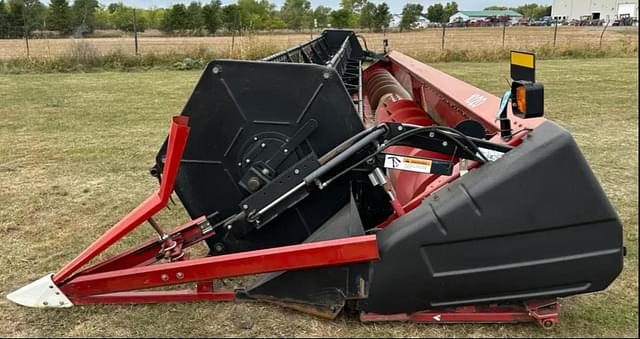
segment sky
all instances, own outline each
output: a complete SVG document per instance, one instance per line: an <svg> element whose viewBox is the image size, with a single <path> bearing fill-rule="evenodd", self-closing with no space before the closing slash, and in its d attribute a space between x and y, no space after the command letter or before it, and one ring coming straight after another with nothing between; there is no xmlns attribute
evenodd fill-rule
<svg viewBox="0 0 640 339"><path fill-rule="evenodd" d="M459 10L481 10L492 5L496 5L514 7L528 3L537 3L547 5L551 5L553 0L455 0L458 4ZM131 6L147 8L154 6L157 7L170 7L172 4L181 3L189 4L192 0L97 0L102 4L106 5L115 2L122 2L127 5ZM448 0L439 1L435 0L386 0L385 2L389 5L392 13L399 14L406 3L421 3L425 9L429 6L435 3L446 3ZM339 7L340 0L310 0L313 8L319 5L327 6L335 9ZM284 0L268 0L280 7L284 2ZM235 0L222 0L223 5L236 2ZM382 2L382 0L369 0L376 4ZM209 0L197 0L204 4L209 2Z"/></svg>

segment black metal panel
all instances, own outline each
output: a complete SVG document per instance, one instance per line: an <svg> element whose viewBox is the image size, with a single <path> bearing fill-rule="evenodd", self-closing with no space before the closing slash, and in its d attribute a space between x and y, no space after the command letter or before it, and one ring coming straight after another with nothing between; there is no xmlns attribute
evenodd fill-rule
<svg viewBox="0 0 640 339"><path fill-rule="evenodd" d="M326 317L334 317L342 310L347 300L367 298L370 272L370 263L355 264L271 273L266 275L259 281L245 291L240 292L238 296L255 299L277 301L285 305L301 308ZM349 202L308 238L303 242L307 243L350 237L364 234L363 226L354 200L352 197Z"/></svg>
<svg viewBox="0 0 640 339"><path fill-rule="evenodd" d="M329 67L309 64L276 63L255 61L215 60L209 63L181 114L190 117L191 130L175 186L175 191L192 218L218 212L221 219L239 211L238 204L250 194L242 178L255 165L276 164L270 176L275 177L310 153L320 156L364 128L356 112L352 101L335 69ZM245 239L224 239L225 252L267 247L301 242L348 201L348 187L338 187L321 191L280 216L267 227ZM302 129L305 137L286 152L287 156L282 160L279 155ZM166 148L166 140L157 156L158 166L162 169ZM221 231L209 244L217 243L225 234Z"/></svg>
<svg viewBox="0 0 640 339"><path fill-rule="evenodd" d="M262 61L289 63L312 63L329 66L337 69L339 65L335 61L342 59L349 60L360 60L364 58L364 52L361 47L354 32L347 30L325 30L319 37L304 43L264 58ZM348 45L344 48L345 42ZM343 74L340 70L338 74Z"/></svg>
<svg viewBox="0 0 640 339"><path fill-rule="evenodd" d="M570 295L603 290L621 273L623 259L622 226L619 219L570 134L552 122L545 122L526 137L522 144L499 159L467 174L425 199L420 206L378 233L381 260L374 265L369 299L359 305L365 311L380 313L412 312L444 306Z"/></svg>

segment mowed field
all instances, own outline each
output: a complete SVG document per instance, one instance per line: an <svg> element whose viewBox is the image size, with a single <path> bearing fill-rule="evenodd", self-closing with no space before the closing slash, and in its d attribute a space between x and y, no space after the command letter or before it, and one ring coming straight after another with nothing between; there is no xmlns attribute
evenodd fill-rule
<svg viewBox="0 0 640 339"><path fill-rule="evenodd" d="M624 59L543 60L538 62L538 79L545 84L546 116L572 132L624 224L624 239L628 250L622 275L605 291L562 299L561 323L554 331L544 331L534 324L440 325L401 323L362 324L355 317L343 314L331 321L264 303L184 303L180 304L83 306L60 310L31 309L14 305L4 298L7 293L61 267L157 188L157 180L147 175L157 150L165 138L170 117L180 112L200 75L198 71L105 72L81 74L33 74L0 76L0 250L0 336L118 336L175 337L223 336L246 337L264 336L371 337L425 336L532 337L638 337L638 59ZM498 95L505 90L509 66L505 63L458 63L436 64L438 68ZM162 212L158 220L163 225L177 225L187 220L187 215L178 206ZM154 235L150 227L144 226L124 240L120 248ZM234 287L235 281L225 281L226 287Z"/></svg>
<svg viewBox="0 0 640 339"><path fill-rule="evenodd" d="M181 53L200 49L215 51L225 55L243 55L243 50L256 48L275 51L309 40L313 36L318 36L318 32L301 34L256 34L236 37L233 44L234 53L230 53L232 46L232 36L206 37L163 37L142 35L138 40L140 53ZM68 55L73 49L74 44L81 40L92 46L97 54L119 53L134 54L134 40L132 35L118 38L54 39L29 39L29 51L31 57L48 58ZM378 51L383 50L382 39L388 39L390 48L412 55L429 50L442 49L442 28L429 28L423 30L399 33L361 33L367 41L370 49ZM445 48L456 49L488 49L503 48L503 27L468 27L466 28L447 28L445 34ZM504 47L509 48L531 48L544 45L553 45L554 27L539 27L515 26L506 28L504 32ZM586 47L599 47L603 27L590 27L558 26L556 46L565 48ZM615 48L638 43L638 27L608 27L602 39L602 46ZM27 55L26 45L24 39L0 39L0 59L7 59L23 57Z"/></svg>

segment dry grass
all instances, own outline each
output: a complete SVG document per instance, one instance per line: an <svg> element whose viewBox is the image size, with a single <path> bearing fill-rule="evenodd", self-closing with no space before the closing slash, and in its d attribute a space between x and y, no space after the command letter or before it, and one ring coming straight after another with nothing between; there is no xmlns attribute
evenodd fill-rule
<svg viewBox="0 0 640 339"><path fill-rule="evenodd" d="M47 74L3 75L0 79L0 207L0 268L0 336L142 336L146 337L207 336L255 337L260 336L370 337L427 336L525 337L580 336L638 337L638 81L638 60L628 59L549 60L540 62L538 78L546 83L546 115L569 129L574 135L623 221L628 254L622 275L606 291L563 299L562 322L554 332L544 332L534 324L493 325L360 324L355 317L342 315L335 321L328 321L267 304L249 303L195 303L154 305L88 306L62 310L41 310L24 308L12 304L3 297L10 291L59 268L156 188L157 182L147 174L156 152L165 136L170 116L179 112L200 75L198 71L107 72L83 74ZM504 90L509 64L502 63L448 63L435 66L496 94ZM159 221L165 225L177 224L188 217L180 208L162 212ZM125 239L124 246L152 234L149 227ZM251 329L243 329L238 322L246 317L256 322Z"/></svg>
<svg viewBox="0 0 640 339"><path fill-rule="evenodd" d="M241 51L257 46L264 46L274 50L279 50L310 39L311 33L303 34L276 34L270 35L260 34L235 38L234 53L231 52L232 38L228 36L208 37L174 37L140 36L139 41L139 50L141 54L154 53L182 53L199 49L205 49L218 54L238 54L245 58ZM441 49L442 28L431 28L419 31L400 33L362 33L372 50L382 51L382 39L388 39L391 48L410 55L416 55L423 52ZM502 48L502 27L481 27L479 28L448 28L445 33L445 47L455 50L462 49L491 49ZM554 27L517 27L506 27L504 47L509 48L532 48L553 43ZM598 47L602 27L588 27L558 26L557 47L571 48ZM75 39L32 39L30 43L30 56L37 58L52 58L64 56L74 43ZM134 54L134 42L131 36L124 37L90 38L82 39L94 46L99 55L104 55L119 52L126 54ZM631 44L637 45L638 27L609 27L604 35L603 46L615 48ZM26 48L24 40L18 39L0 40L0 60L26 57ZM318 36L316 31L313 36Z"/></svg>

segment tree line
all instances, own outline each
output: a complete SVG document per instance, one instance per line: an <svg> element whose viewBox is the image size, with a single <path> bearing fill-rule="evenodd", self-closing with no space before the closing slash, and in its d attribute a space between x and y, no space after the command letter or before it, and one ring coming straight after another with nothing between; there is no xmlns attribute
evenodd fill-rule
<svg viewBox="0 0 640 339"><path fill-rule="evenodd" d="M360 28L375 32L379 32L389 27L394 16L386 2L375 3L368 0L341 0L338 10L323 6L312 8L310 0L286 0L280 9L268 0L238 0L234 3L223 6L220 0L211 0L207 3L193 1L187 5L183 4L175 4L167 8L134 8L121 3L114 3L104 6L99 4L97 0L51 0L48 7L39 0L0 0L0 37L21 37L34 31L55 31L62 35L81 35L98 30L114 29L129 32L135 29L141 32L147 29L158 29L168 33L174 33L196 35L213 34L221 30L240 33L247 31L287 29L299 31L305 29L330 27L339 28ZM425 13L422 5L414 3L407 3L398 16L400 31L415 29L421 20L427 19L431 22L447 22L450 16L458 12L458 4L454 1L443 4L437 3L429 6ZM546 13L547 7L534 4L527 4L513 9L528 17L536 19ZM510 9L505 7L493 6L485 9Z"/></svg>
<svg viewBox="0 0 640 339"><path fill-rule="evenodd" d="M21 37L34 31L55 31L62 35L91 33L95 30L113 29L132 32L134 28L140 32L150 29L158 29L168 33L179 33L196 35L205 34L213 34L221 30L232 32L283 29L290 29L298 31L305 29L330 27L339 28L363 28L378 32L388 28L393 17L387 4L383 2L376 4L367 0L341 0L340 8L335 10L325 6L318 6L312 9L310 0L286 0L281 8L266 0L242 0L223 6L220 0L212 0L208 3L193 1L188 4L175 4L167 8L135 8L119 2L103 6L95 0L51 0L48 7L39 0L0 0L0 37Z"/></svg>

